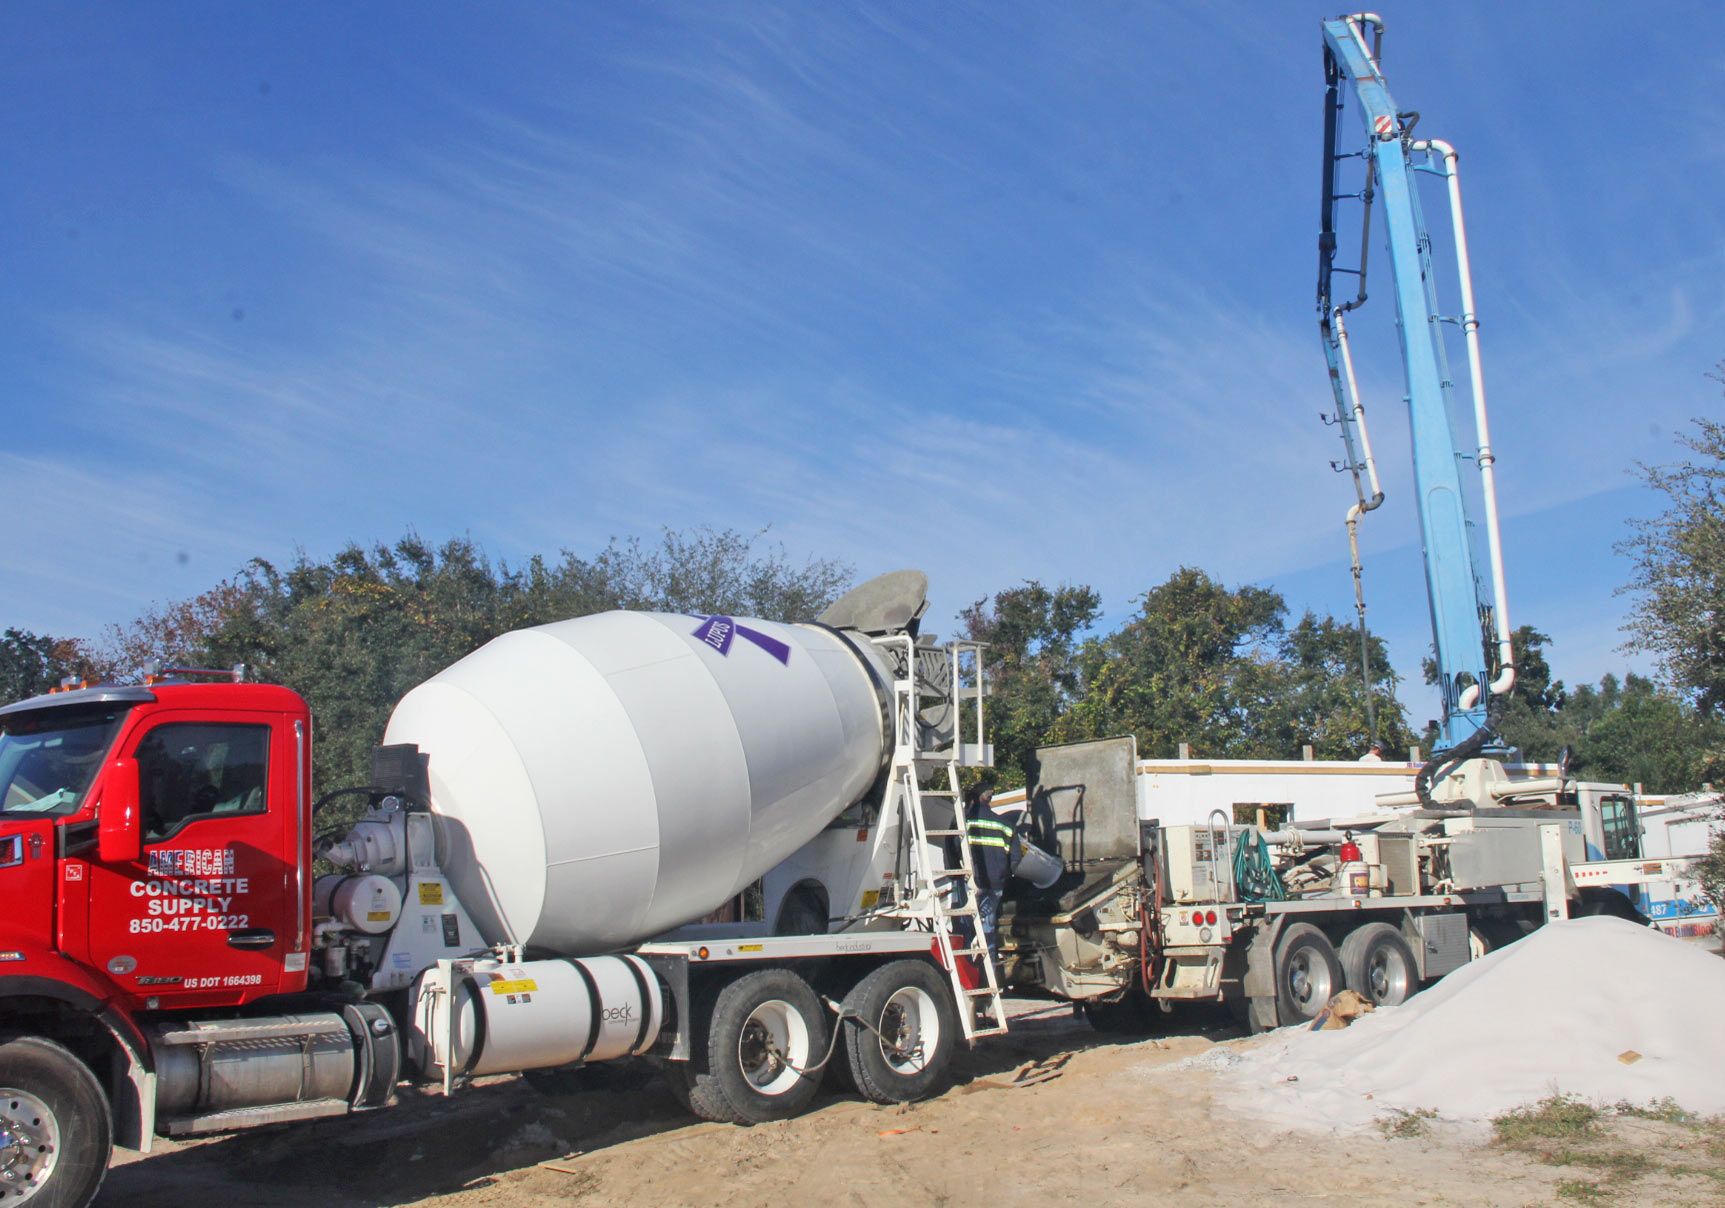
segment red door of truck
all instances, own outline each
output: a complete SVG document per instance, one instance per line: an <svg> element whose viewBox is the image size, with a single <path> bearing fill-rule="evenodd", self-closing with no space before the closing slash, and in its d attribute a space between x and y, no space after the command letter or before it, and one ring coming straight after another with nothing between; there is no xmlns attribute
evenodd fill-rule
<svg viewBox="0 0 1725 1208"><path fill-rule="evenodd" d="M279 714L222 710L219 714L168 710L153 713L123 741L117 755L136 761L143 840L140 860L112 866L93 861L90 868L90 958L146 1006L153 1000L163 1008L233 1005L276 992L281 987L284 955L295 942L294 894L296 748L288 719Z"/></svg>

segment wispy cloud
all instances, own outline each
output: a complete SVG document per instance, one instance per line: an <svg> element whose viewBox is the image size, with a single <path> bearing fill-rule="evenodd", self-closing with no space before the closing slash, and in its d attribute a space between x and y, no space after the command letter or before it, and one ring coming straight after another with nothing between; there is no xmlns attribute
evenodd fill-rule
<svg viewBox="0 0 1725 1208"><path fill-rule="evenodd" d="M1238 581L1290 582L1294 603L1346 601L1341 523L1351 490L1326 467L1342 450L1316 414L1332 407L1311 314L1308 154L1317 116L1287 99L1315 80L1315 21L1291 31L1267 20L1219 37L1207 15L1171 6L1101 22L1051 10L748 7L597 15L559 32L557 70L473 51L469 85L435 84L359 151L337 123L302 144L220 143L177 165L207 190L153 259L124 268L123 301L66 286L43 315L55 427L6 454L7 477L58 508L9 548L0 604L7 622L88 632L160 598L203 588L254 554L278 557L402 532L471 533L502 559L698 523L767 526L791 547L876 569L925 565L943 611L1028 576L1096 584L1112 613L1183 562ZM1655 221L1614 234L1536 170L1544 162L1519 134L1482 127L1469 178L1505 502L1521 543L1579 523L1610 545L1588 502L1622 486L1627 462L1669 447L1669 430L1716 395L1698 376L1719 353L1697 354L1725 324L1725 239L1681 238ZM1396 632L1420 633L1426 606L1408 546L1414 532L1400 379L1386 294L1361 330L1362 364L1390 500L1365 531L1370 553L1406 559L1411 576L1374 603ZM211 214L245 235L210 252L249 292L245 318L212 327L154 287ZM1402 43L1453 64L1476 49L1426 25ZM1655 165L1672 143L1603 130L1612 148ZM1609 592L1563 623L1575 634L1599 632ZM1720 233L1693 198L1678 205L1692 231ZM1610 554L1594 549L1579 565L1603 580Z"/></svg>
<svg viewBox="0 0 1725 1208"><path fill-rule="evenodd" d="M31 500L30 524L18 526L0 550L0 576L4 582L6 624L50 633L95 636L104 623L127 619L151 603L193 595L230 574L258 551L254 530L246 521L211 510L206 493L183 475L136 462L120 470L76 467L59 460L0 453L0 478L12 500Z"/></svg>

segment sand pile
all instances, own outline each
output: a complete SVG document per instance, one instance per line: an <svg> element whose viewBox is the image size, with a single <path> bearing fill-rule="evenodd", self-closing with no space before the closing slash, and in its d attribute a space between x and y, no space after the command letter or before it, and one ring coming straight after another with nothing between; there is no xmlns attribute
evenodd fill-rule
<svg viewBox="0 0 1725 1208"><path fill-rule="evenodd" d="M1350 1131L1394 1110L1434 1109L1444 1118L1478 1122L1560 1091L1603 1104L1671 1099L1694 1113L1725 1113L1725 959L1622 919L1598 917L1553 924L1456 972L1397 1008L1380 1009L1344 1030L1317 1033L1289 1027L1242 1049L1216 1051L1203 1063L1221 1068L1223 1098L1231 1105L1290 1126Z"/></svg>

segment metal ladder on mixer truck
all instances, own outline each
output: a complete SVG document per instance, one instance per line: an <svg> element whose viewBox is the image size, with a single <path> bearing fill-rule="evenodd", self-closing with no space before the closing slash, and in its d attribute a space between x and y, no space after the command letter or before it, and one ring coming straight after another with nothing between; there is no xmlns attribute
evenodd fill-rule
<svg viewBox="0 0 1725 1208"><path fill-rule="evenodd" d="M992 767L992 746L982 741L986 687L981 643L959 641L939 650L904 635L877 640L900 670L893 686L895 725L888 807L902 820L901 845L907 856L909 875L903 904L883 913L929 927L952 984L961 1029L967 1041L1008 1031L998 969L983 936L977 898L975 866L966 834L961 785L962 767ZM947 725L929 725L928 712L932 707ZM967 719L978 741L963 742ZM924 777L934 777L945 787L923 787ZM962 924L966 933L960 946L954 924Z"/></svg>

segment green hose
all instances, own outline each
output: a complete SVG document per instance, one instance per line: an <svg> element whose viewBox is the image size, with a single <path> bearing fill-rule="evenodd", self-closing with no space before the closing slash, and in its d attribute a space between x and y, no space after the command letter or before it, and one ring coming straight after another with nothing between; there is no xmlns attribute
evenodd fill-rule
<svg viewBox="0 0 1725 1208"><path fill-rule="evenodd" d="M1240 900L1248 902L1282 901L1288 899L1286 888L1274 868L1266 845L1260 831L1248 829L1236 843L1233 861L1235 883Z"/></svg>

